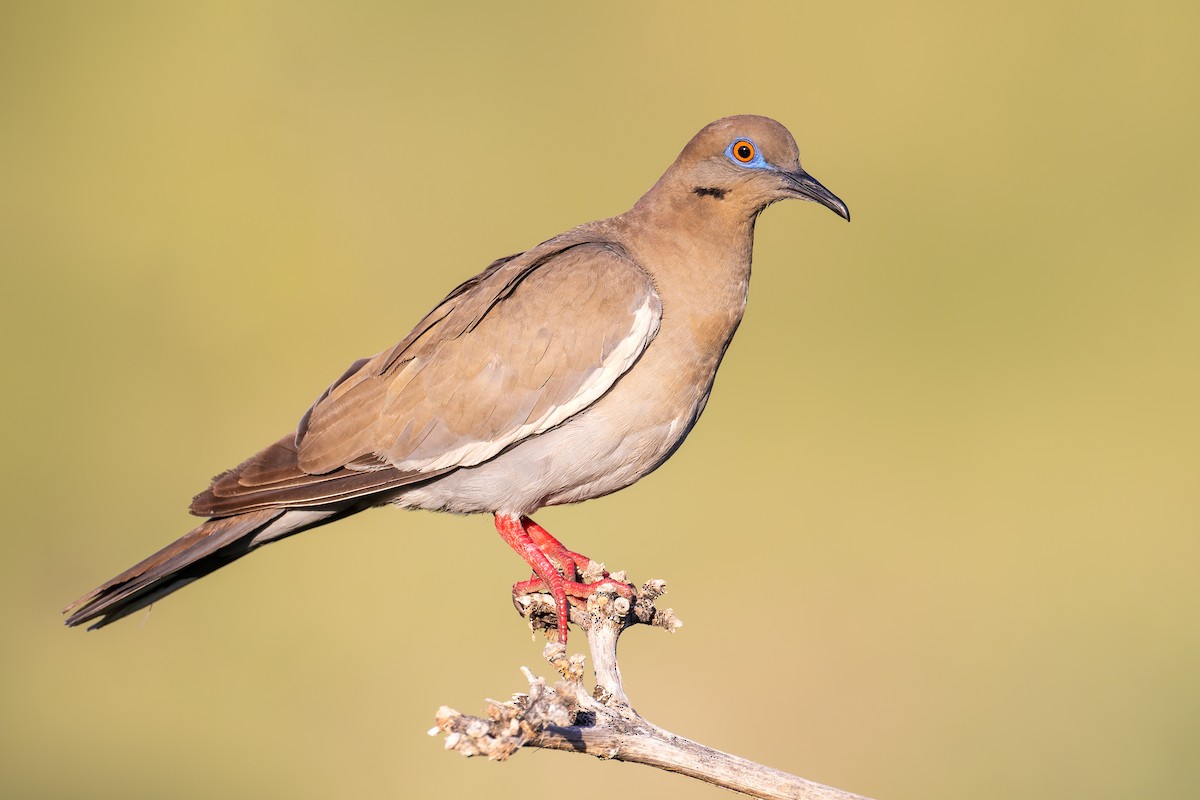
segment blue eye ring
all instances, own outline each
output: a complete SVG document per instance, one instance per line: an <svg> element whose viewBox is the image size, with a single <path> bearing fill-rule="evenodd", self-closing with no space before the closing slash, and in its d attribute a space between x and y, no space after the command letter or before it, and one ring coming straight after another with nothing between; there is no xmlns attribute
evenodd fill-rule
<svg viewBox="0 0 1200 800"><path fill-rule="evenodd" d="M746 138L740 138L733 141L725 151L726 156L732 161L740 166L762 169L769 168L769 165L761 155L753 141Z"/></svg>

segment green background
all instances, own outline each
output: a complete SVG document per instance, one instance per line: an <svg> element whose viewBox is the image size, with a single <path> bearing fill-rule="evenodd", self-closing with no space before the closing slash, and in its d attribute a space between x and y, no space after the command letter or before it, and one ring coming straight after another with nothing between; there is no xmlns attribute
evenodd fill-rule
<svg viewBox="0 0 1200 800"><path fill-rule="evenodd" d="M484 519L378 510L268 549L99 634L61 628L61 606L190 528L185 504L213 476L290 429L308 404L351 360L391 345L449 289L490 262L578 223L627 209L705 122L734 112L773 115L796 133L806 167L850 205L852 224L810 203L775 206L760 220L750 307L702 422L671 464L622 494L537 516L570 545L642 578L665 577L685 627L675 637L644 629L624 638L622 667L636 708L668 729L767 764L878 798L1187 797L1200 794L1200 543L1200 160L1200 7L1196 3L883 3L421 4L381 3L4 3L0 8L0 203L5 435L0 567L0 795L32 798L525 797L574 789L695 798L727 795L649 768L529 751L502 765L459 758L425 734L440 703L471 712L522 687L520 664L546 670L506 594L527 572Z"/></svg>

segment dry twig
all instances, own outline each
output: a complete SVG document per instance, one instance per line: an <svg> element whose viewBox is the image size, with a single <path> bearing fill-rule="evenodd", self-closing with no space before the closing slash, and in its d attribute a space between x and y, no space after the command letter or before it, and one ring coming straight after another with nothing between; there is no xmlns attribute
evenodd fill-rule
<svg viewBox="0 0 1200 800"><path fill-rule="evenodd" d="M564 678L552 687L523 666L530 689L506 702L488 700L487 718L467 716L445 706L439 709L431 735L447 733L445 746L467 756L482 755L502 761L524 746L591 754L600 758L640 763L685 775L758 798L801 800L866 800L860 796L819 784L700 744L671 733L644 719L632 708L623 687L616 654L618 638L627 627L642 623L673 631L682 625L670 608L659 612L653 604L665 591L664 581L649 581L636 593L633 603L611 591L596 592L583 608L572 605L572 621L586 632L596 679L595 689L589 692L583 682L584 655L567 656L563 644L547 644L543 654ZM533 629L552 634L557 630L553 603L547 595L530 595L513 600ZM585 581L599 578L585 573ZM589 570L603 569L598 565L590 565Z"/></svg>

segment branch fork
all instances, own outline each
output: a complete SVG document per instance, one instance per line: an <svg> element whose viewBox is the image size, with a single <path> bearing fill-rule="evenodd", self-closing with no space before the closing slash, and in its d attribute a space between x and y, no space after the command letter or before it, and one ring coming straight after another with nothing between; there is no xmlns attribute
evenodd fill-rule
<svg viewBox="0 0 1200 800"><path fill-rule="evenodd" d="M653 603L666 592L666 582L652 579L636 591L632 601L604 588L570 609L571 621L586 633L596 684L590 691L584 683L584 655L567 655L565 646L556 641L545 646L543 655L562 677L552 685L522 666L529 691L516 693L507 701L487 700L486 717L469 716L442 705L430 735L446 734L445 747L467 756L485 756L493 760L506 760L524 746L560 750L649 765L767 800L866 800L860 796L815 783L694 742L666 731L637 714L625 693L617 659L617 643L622 632L635 625L647 625L675 632L682 624L671 609L658 610ZM518 610L529 622L532 630L556 636L557 626L554 603L550 595L536 594L513 597ZM623 582L624 576L617 572L610 577ZM588 571L604 569L593 562Z"/></svg>

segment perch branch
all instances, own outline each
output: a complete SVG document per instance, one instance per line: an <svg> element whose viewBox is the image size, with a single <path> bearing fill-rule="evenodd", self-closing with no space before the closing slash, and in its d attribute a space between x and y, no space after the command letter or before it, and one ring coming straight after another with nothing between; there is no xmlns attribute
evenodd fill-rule
<svg viewBox="0 0 1200 800"><path fill-rule="evenodd" d="M673 631L682 625L670 608L660 612L653 604L665 591L664 581L649 581L636 594L633 602L605 589L593 594L584 605L572 605L571 620L586 633L595 675L596 687L589 692L584 683L584 655L567 656L565 647L557 642L546 645L543 655L563 678L552 687L525 667L521 669L529 683L529 691L515 694L506 702L487 700L487 718L468 716L444 706L439 709L431 735L446 733L445 746L466 756L484 755L493 760L505 760L523 746L562 750L653 766L766 800L866 800L861 796L819 784L706 746L671 733L644 719L633 709L624 690L617 659L617 643L623 630L640 623ZM557 629L553 602L547 595L530 595L514 598L514 603L533 628L553 636ZM585 573L584 581L599 577ZM593 563L588 570L603 569Z"/></svg>

